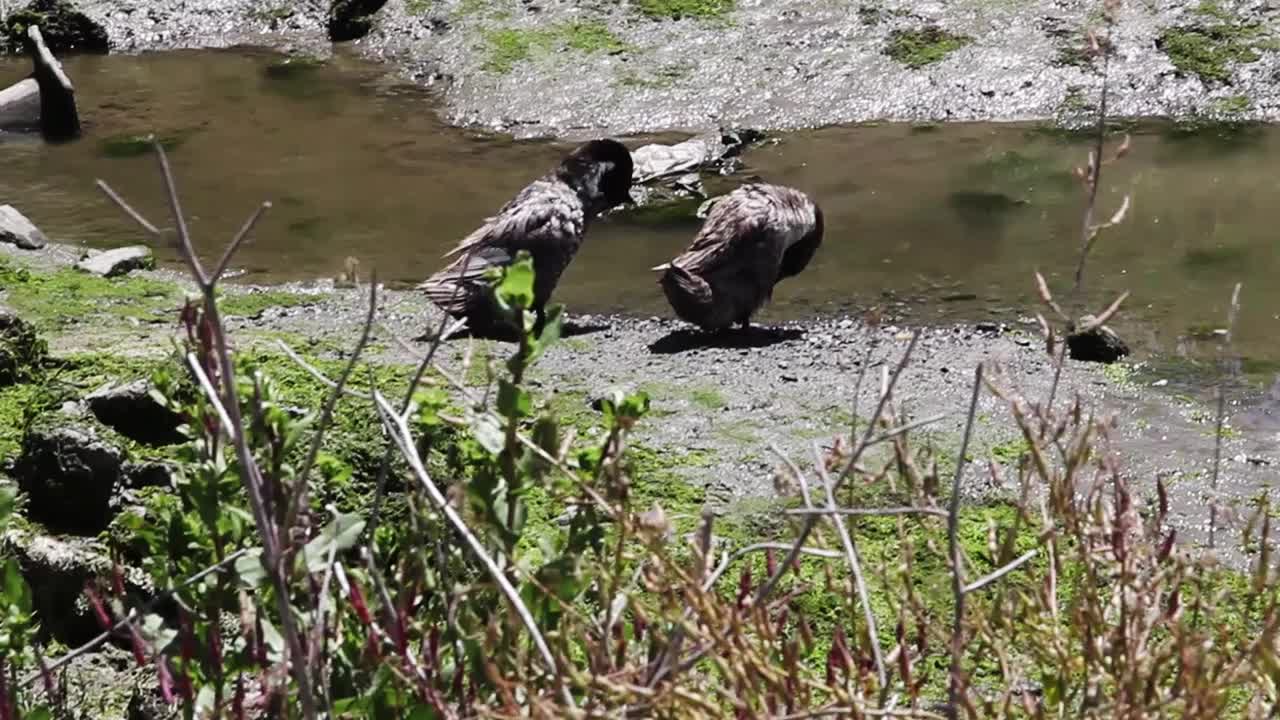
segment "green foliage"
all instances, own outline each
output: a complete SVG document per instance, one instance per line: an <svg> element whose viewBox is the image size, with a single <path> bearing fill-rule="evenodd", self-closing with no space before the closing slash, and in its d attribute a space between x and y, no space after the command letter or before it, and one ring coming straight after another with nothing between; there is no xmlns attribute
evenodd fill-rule
<svg viewBox="0 0 1280 720"><path fill-rule="evenodd" d="M135 277L104 278L69 268L46 272L32 270L0 260L0 286L6 289L6 303L41 329L52 329L78 323L91 323L95 318L105 315L151 321L176 319L181 295L173 283Z"/></svg>
<svg viewBox="0 0 1280 720"><path fill-rule="evenodd" d="M884 53L893 59L913 69L919 69L928 65L942 61L948 55L972 42L972 38L949 32L935 25L930 25L923 28L907 30L896 30L890 33Z"/></svg>

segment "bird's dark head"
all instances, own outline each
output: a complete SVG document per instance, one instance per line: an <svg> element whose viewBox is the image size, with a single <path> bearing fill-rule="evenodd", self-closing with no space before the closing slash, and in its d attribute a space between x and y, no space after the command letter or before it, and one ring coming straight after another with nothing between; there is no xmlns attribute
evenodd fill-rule
<svg viewBox="0 0 1280 720"><path fill-rule="evenodd" d="M615 206L631 202L630 191L633 175L633 161L630 153L624 145L611 139L592 140L577 148L562 161L556 173L561 180L576 190L594 213L602 212Z"/></svg>

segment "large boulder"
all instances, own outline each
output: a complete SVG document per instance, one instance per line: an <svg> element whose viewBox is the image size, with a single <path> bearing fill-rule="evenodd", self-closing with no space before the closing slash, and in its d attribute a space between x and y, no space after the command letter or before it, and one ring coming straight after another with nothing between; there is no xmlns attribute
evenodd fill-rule
<svg viewBox="0 0 1280 720"><path fill-rule="evenodd" d="M86 405L98 420L129 439L152 446L163 446L183 443L187 438L178 430L184 419L154 397L151 384L145 380L139 380L122 385L108 384L98 389L85 398Z"/></svg>
<svg viewBox="0 0 1280 720"><path fill-rule="evenodd" d="M47 243L47 238L32 222L16 209L9 205L0 205L0 242L12 244L23 250L37 250L43 248Z"/></svg>
<svg viewBox="0 0 1280 720"><path fill-rule="evenodd" d="M115 501L121 482L125 456L109 429L97 425L91 420L56 411L37 419L23 438L21 452L14 467L14 474L28 500L27 511L28 517L53 531L84 535L94 535L107 528L115 509Z"/></svg>
<svg viewBox="0 0 1280 720"><path fill-rule="evenodd" d="M109 42L106 30L66 0L33 0L26 7L15 10L6 17L0 30L0 46L9 53L18 53L29 49L31 41L27 30L34 25L40 27L46 44L51 51L57 53L73 52L94 53L108 53Z"/></svg>
<svg viewBox="0 0 1280 720"><path fill-rule="evenodd" d="M0 305L0 387L27 381L33 378L47 358L47 343L39 337L34 327L19 317L10 309Z"/></svg>

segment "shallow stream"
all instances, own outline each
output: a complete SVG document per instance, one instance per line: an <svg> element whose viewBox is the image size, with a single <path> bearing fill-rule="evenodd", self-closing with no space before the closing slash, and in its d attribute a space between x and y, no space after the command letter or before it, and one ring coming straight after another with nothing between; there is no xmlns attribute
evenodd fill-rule
<svg viewBox="0 0 1280 720"><path fill-rule="evenodd" d="M0 202L16 205L55 241L107 248L144 239L93 187L95 177L107 180L154 219L167 218L153 157L137 139L153 131L167 143L201 251L213 254L261 200L275 205L239 258L244 280L263 282L332 276L353 256L387 280L411 284L440 266L440 255L527 182L552 166L569 144L524 141L446 126L438 119L431 94L389 79L385 70L342 55L320 65L244 49L67 59L64 65L77 86L86 137L57 147L26 137L0 135ZM816 196L827 215L827 241L810 271L780 287L768 317L792 318L898 302L914 320L1017 320L1035 309L1033 270L1041 269L1064 300L1075 268L1083 195L1070 170L1084 161L1089 142L1027 125L951 124L840 127L788 135L748 152L738 176L708 178L708 189L721 192L749 174L798 187ZM1277 233L1280 228L1280 128L1215 129L1188 134L1160 126L1135 127L1130 155L1106 168L1098 212L1105 220L1129 193L1133 207L1122 225L1103 234L1086 272L1087 297L1096 309L1118 290L1133 292L1120 326L1140 349L1173 354L1223 324L1233 282L1245 283L1236 338L1243 353L1262 366L1280 359L1280 293ZM649 268L677 253L697 229L697 220L649 224L615 215L597 224L557 295L576 312L667 313ZM0 85L27 73L26 61L0 60Z"/></svg>

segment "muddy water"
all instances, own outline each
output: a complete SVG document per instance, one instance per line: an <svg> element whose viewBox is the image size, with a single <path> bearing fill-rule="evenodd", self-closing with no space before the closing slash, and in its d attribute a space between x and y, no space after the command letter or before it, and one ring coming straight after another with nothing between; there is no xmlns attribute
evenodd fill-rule
<svg viewBox="0 0 1280 720"><path fill-rule="evenodd" d="M65 65L78 87L87 137L70 145L50 146L28 139L0 136L0 200L20 207L55 240L104 248L143 239L93 188L94 178L105 178L155 220L166 218L153 158L127 139L153 132L166 139L200 249L212 255L257 203L268 198L275 206L238 259L245 279L263 281L333 275L350 255L388 280L415 282L438 266L440 255L530 179L552 166L567 145L519 142L442 125L430 94L387 80L383 71L341 56L318 68L264 53L236 51L68 59ZM806 189L820 199L827 217L827 242L811 271L779 288L770 316L798 317L885 302L904 303L914 318L1015 319L1033 305L1031 272L1039 267L1065 295L1074 266L1082 199L1069 169L1082 161L1087 145L1020 126L952 125L928 128L901 126L839 128L796 134L747 154L743 172ZM1222 323L1232 283L1245 282L1237 338L1251 358L1280 360L1280 288L1276 245L1280 221L1280 129L1179 137L1157 127L1135 133L1131 155L1108 169L1099 198L1105 216L1129 193L1134 206L1124 224L1103 236L1088 271L1088 296L1097 304L1107 294L1127 289L1133 293L1125 326L1136 345L1169 352ZM677 253L696 229L696 222L652 227L611 217L597 225L557 296L578 311L666 312L647 268ZM25 63L2 62L0 80L24 75ZM714 189L733 186L730 177L710 184Z"/></svg>

